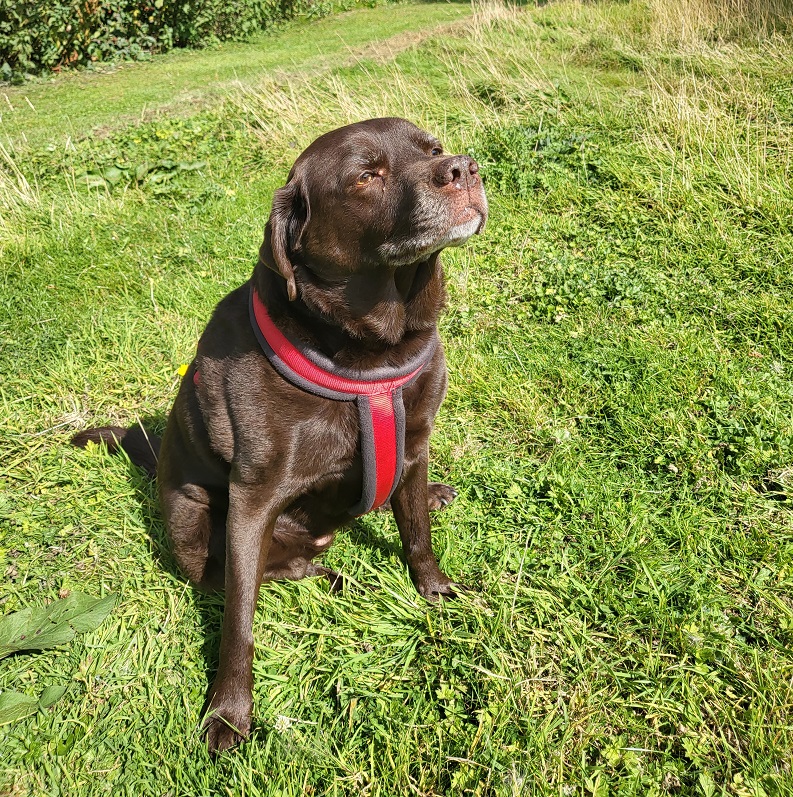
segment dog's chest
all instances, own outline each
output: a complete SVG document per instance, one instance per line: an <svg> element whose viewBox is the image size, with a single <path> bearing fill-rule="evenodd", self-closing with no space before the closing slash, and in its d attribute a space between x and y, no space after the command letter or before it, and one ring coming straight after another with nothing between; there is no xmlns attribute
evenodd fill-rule
<svg viewBox="0 0 793 797"><path fill-rule="evenodd" d="M302 478L309 480L323 481L329 476L341 476L353 467L360 454L360 433L358 413L353 402L342 402L318 398L310 402L303 402L301 408L302 412L291 414L290 431L290 441L298 470Z"/></svg>

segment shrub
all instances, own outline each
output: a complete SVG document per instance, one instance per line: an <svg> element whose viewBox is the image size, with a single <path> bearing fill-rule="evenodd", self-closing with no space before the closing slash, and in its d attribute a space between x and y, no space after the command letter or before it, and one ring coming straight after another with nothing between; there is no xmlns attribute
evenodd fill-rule
<svg viewBox="0 0 793 797"><path fill-rule="evenodd" d="M5 80L21 80L25 73L118 58L134 59L175 47L196 46L222 40L245 38L256 31L301 14L316 16L356 4L357 0L184 0L48 0L0 0L0 69Z"/></svg>

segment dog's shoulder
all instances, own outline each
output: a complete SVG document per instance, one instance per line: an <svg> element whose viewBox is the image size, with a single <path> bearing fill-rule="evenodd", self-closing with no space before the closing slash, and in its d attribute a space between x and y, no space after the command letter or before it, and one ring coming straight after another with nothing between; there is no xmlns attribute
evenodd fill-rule
<svg viewBox="0 0 793 797"><path fill-rule="evenodd" d="M224 297L217 305L199 341L198 350L200 355L216 359L239 355L251 350L256 342L249 322L249 305L250 283L245 283Z"/></svg>

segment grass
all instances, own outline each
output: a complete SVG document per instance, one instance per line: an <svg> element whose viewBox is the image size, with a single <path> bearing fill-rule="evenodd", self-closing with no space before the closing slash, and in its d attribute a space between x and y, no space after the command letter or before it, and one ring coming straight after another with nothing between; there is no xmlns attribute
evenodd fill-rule
<svg viewBox="0 0 793 797"><path fill-rule="evenodd" d="M424 37L426 6L400 7L400 26L415 13L416 44L393 54L386 48L315 71L289 65L209 90L199 106L168 105L153 118L129 124L129 107L106 113L100 135L73 93L61 111L75 122L66 147L60 122L22 141L13 130L0 153L0 295L1 595L3 613L48 600L67 590L120 593L119 607L97 631L59 651L3 660L0 685L37 695L47 683L70 684L66 699L28 721L0 729L0 792L9 794L254 795L793 795L789 752L793 743L793 357L793 194L793 81L789 17L768 2L762 15L723 14L726 3L701 4L699 16L674 14L670 0L645 3L555 3L537 8L477 7L469 22ZM160 425L173 398L178 377L215 302L249 275L273 193L297 153L320 131L382 112L404 115L442 136L450 149L474 151L487 174L492 213L487 230L471 246L445 254L450 300L441 328L450 364L450 389L432 441L433 475L460 488L459 500L435 519L435 546L444 570L476 591L457 601L431 607L415 596L399 553L398 534L388 514L369 515L340 536L324 561L375 591L332 597L318 580L265 586L255 620L255 728L250 742L210 763L198 735L200 707L215 665L222 600L195 594L172 567L152 486L122 460L68 448L69 434L86 423L146 419ZM50 102L80 80L96 97L154 65L118 74L71 77L35 88ZM199 75L216 53L179 54ZM353 37L369 11L345 16L344 31Z"/></svg>
<svg viewBox="0 0 793 797"><path fill-rule="evenodd" d="M297 20L276 33L261 33L244 43L227 43L202 51L174 50L145 62L131 62L104 66L102 72L75 72L17 87L3 87L2 132L17 141L64 146L70 138L132 122L177 114L188 116L198 108L223 96L231 84L256 80L264 71L315 74L336 65L379 53L388 56L423 37L431 36L438 26L463 19L470 13L467 4L454 2L415 4L408 13L389 5L336 15L312 22Z"/></svg>

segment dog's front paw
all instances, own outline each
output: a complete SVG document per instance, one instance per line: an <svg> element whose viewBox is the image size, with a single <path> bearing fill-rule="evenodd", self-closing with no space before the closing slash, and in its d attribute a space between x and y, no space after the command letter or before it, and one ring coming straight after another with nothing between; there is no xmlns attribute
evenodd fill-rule
<svg viewBox="0 0 793 797"><path fill-rule="evenodd" d="M249 736L251 721L251 707L249 701L223 701L213 700L206 714L202 728L210 755L214 756L238 744Z"/></svg>
<svg viewBox="0 0 793 797"><path fill-rule="evenodd" d="M439 570L437 573L430 576L419 579L416 583L416 589L425 599L431 602L436 602L440 597L449 598L456 598L459 594L469 592L468 588L453 582Z"/></svg>
<svg viewBox="0 0 793 797"><path fill-rule="evenodd" d="M428 505L429 511L434 511L445 508L457 497L458 493L454 488L448 485L441 483L430 482L428 485Z"/></svg>

